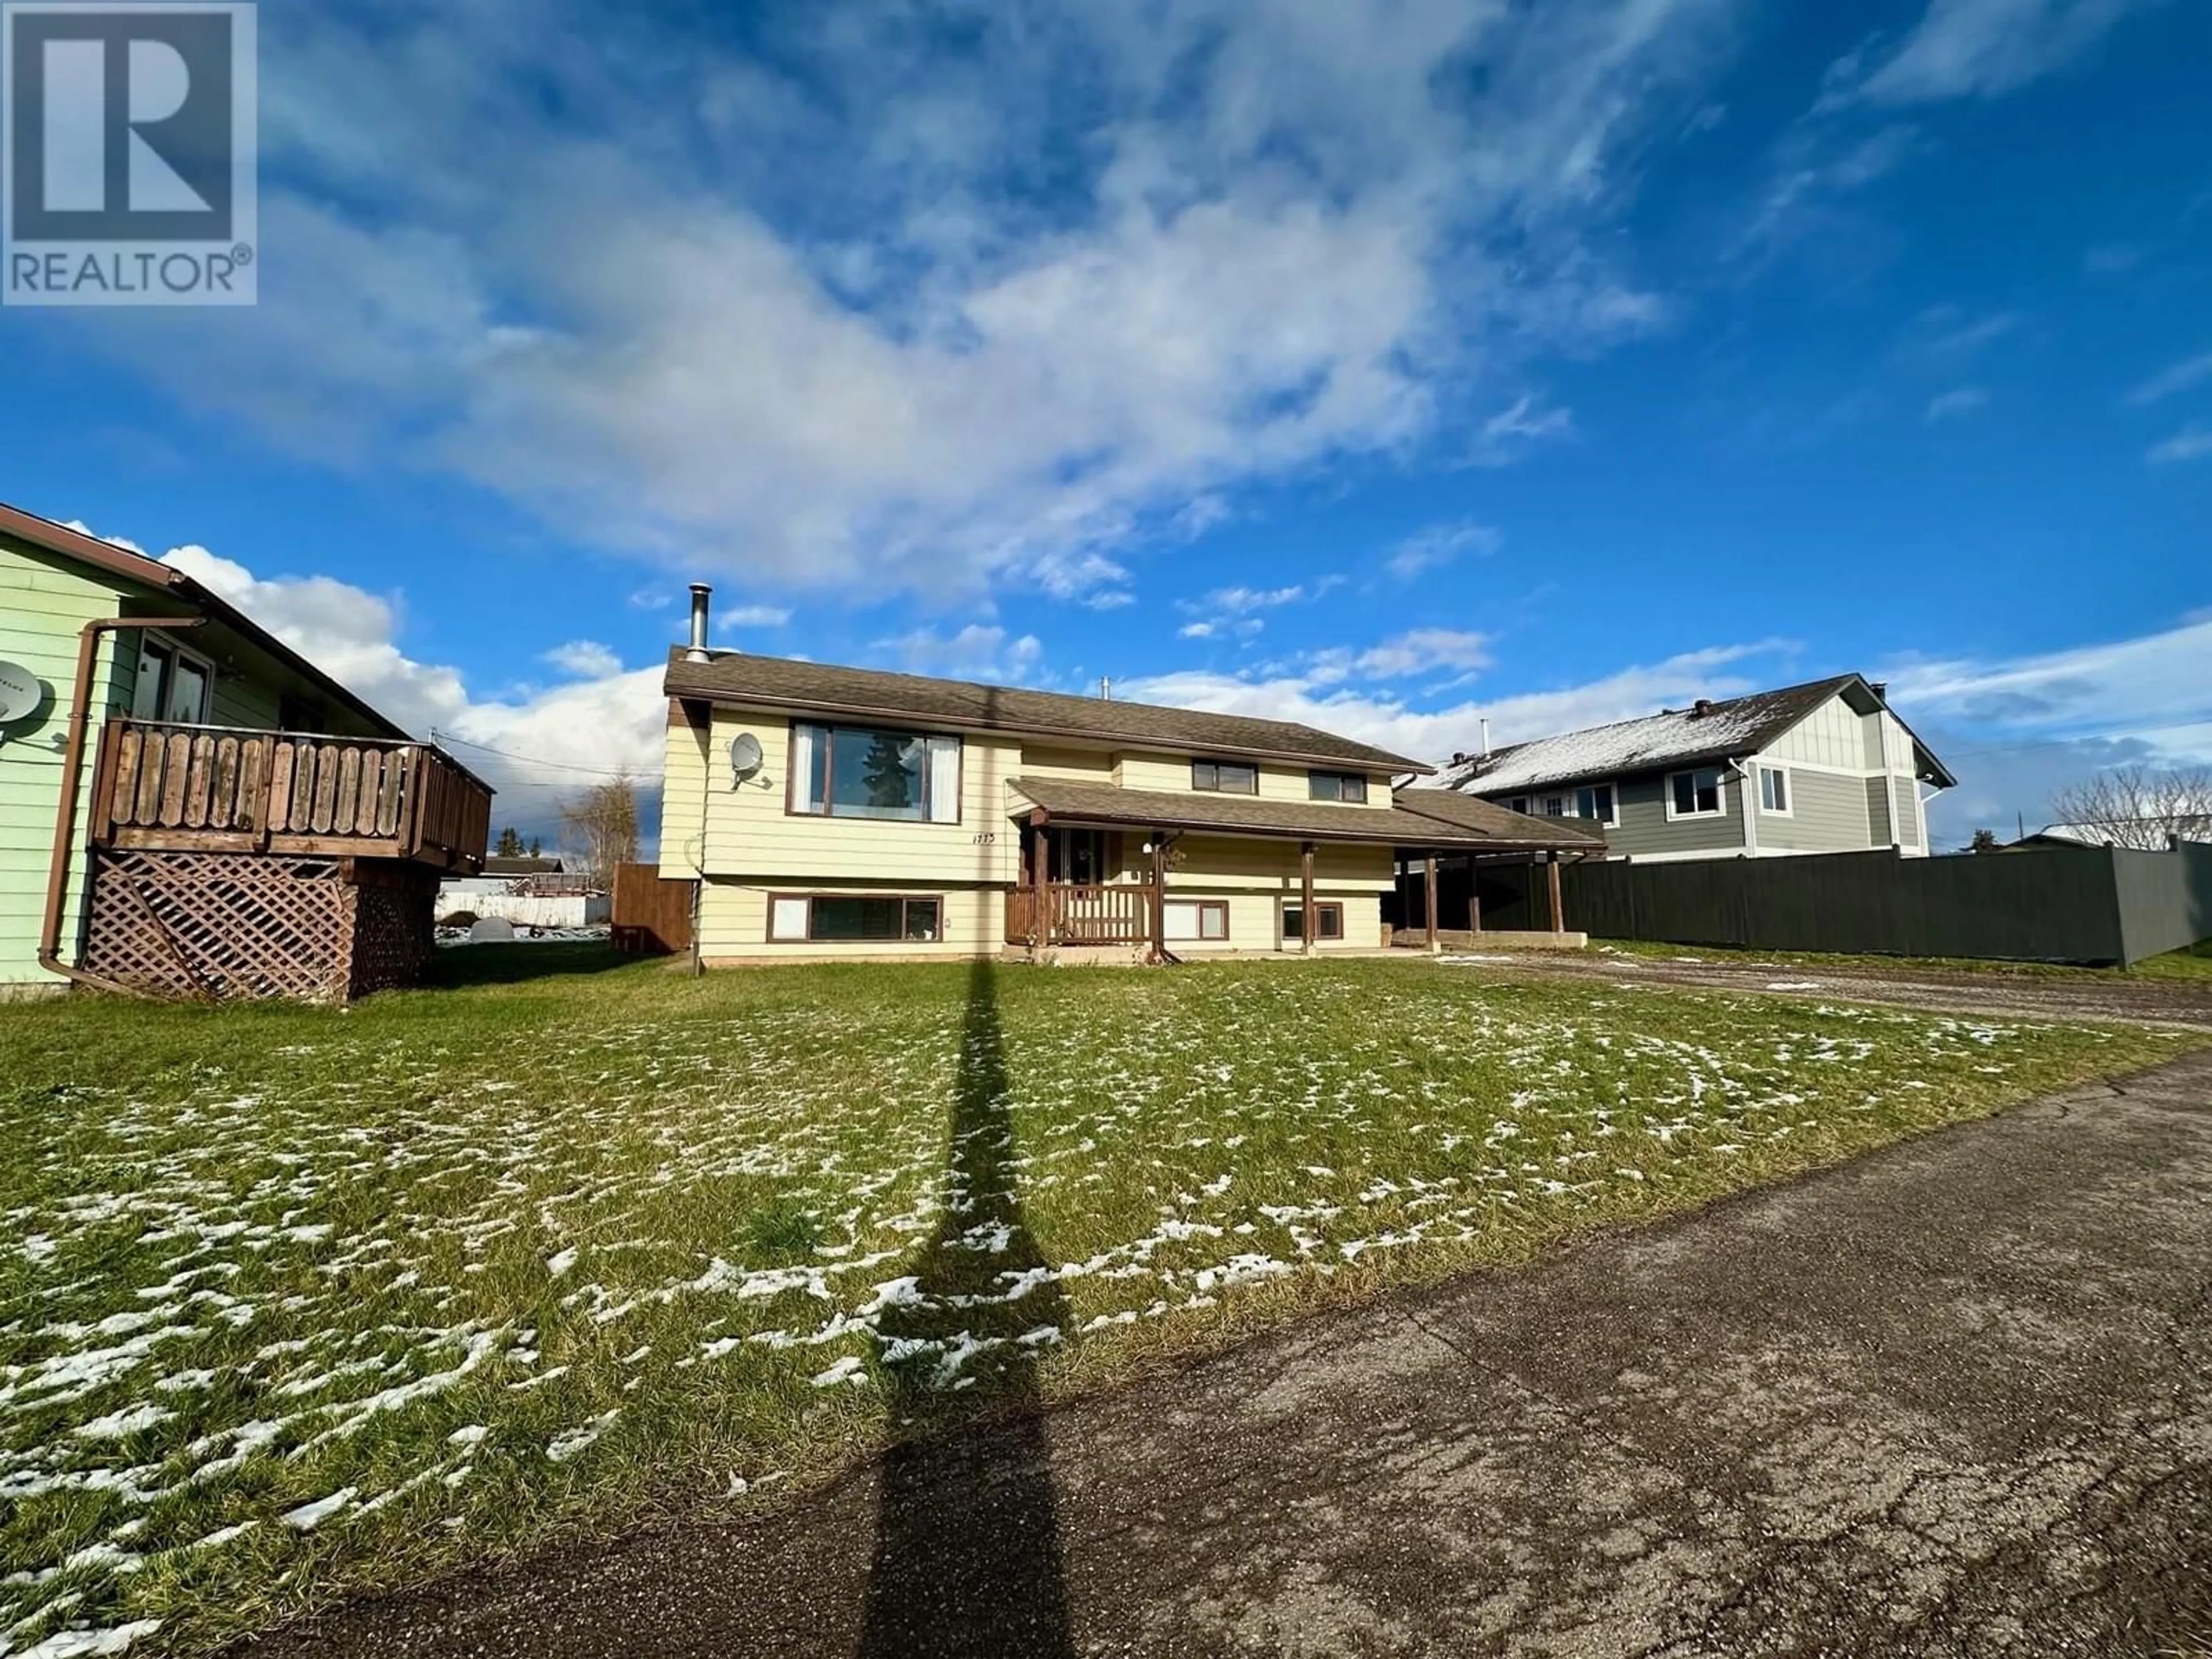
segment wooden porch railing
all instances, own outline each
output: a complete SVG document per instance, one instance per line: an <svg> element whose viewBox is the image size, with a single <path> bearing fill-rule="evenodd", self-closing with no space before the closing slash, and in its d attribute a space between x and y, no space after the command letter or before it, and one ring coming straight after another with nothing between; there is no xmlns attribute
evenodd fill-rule
<svg viewBox="0 0 2212 1659"><path fill-rule="evenodd" d="M110 848L240 852L396 859L469 872L480 868L489 839L492 790L441 750L422 744L112 719L107 722L99 752L92 815L93 838Z"/></svg>
<svg viewBox="0 0 2212 1659"><path fill-rule="evenodd" d="M1011 944L1119 945L1144 943L1152 937L1150 885L1083 885L1052 884L1041 890L1028 885L1008 892L1006 937Z"/></svg>

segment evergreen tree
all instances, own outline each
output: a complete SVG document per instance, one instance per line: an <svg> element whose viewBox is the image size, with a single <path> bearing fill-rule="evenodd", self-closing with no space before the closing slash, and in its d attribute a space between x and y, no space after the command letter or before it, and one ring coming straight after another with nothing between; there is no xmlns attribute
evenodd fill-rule
<svg viewBox="0 0 2212 1659"><path fill-rule="evenodd" d="M518 831L511 825L501 829L495 849L495 855L502 858L516 858L523 856L523 844Z"/></svg>
<svg viewBox="0 0 2212 1659"><path fill-rule="evenodd" d="M862 763L862 777L871 807L890 809L911 809L918 802L919 763L910 770L906 756L921 747L919 740L886 732L877 732Z"/></svg>

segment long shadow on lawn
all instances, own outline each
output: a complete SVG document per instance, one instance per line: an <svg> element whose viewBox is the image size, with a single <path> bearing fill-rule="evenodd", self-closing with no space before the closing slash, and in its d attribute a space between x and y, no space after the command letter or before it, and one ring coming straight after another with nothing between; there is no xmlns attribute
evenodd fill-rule
<svg viewBox="0 0 2212 1659"><path fill-rule="evenodd" d="M951 1126L945 1219L917 1265L922 1303L890 1309L882 1321L894 1429L908 1435L884 1459L863 1641L863 1659L941 1655L1049 1659L1073 1652L1047 1438L1036 1374L1038 1346L1019 1340L1049 1327L1066 1331L1067 1304L1049 1279L1017 1299L961 1306L968 1298L1003 1298L1014 1277L1047 1265L1027 1227L1018 1194L1004 1044L991 963L978 961L969 978ZM954 1373L974 1381L957 1389L939 1386L939 1355L961 1352L970 1342L989 1344ZM900 1358L902 1344L927 1345Z"/></svg>

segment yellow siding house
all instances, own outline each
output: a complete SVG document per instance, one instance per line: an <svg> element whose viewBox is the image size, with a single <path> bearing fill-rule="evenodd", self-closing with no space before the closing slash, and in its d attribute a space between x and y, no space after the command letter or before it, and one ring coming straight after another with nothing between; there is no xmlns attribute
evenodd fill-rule
<svg viewBox="0 0 2212 1659"><path fill-rule="evenodd" d="M1383 908L1401 864L1458 855L1592 850L1583 833L1455 796L1444 817L1422 811L1423 792L1397 793L1393 780L1431 770L1419 762L1302 725L706 649L705 591L696 588L692 647L671 653L660 874L699 883L697 949L708 963L829 957L943 957L1044 951L1157 960L1205 955L1369 951L1388 944Z"/></svg>

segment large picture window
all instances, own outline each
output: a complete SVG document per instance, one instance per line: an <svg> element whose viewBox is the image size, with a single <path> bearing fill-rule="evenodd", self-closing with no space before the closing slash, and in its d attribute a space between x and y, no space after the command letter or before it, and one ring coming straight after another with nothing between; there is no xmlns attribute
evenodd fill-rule
<svg viewBox="0 0 2212 1659"><path fill-rule="evenodd" d="M942 902L937 896L775 896L770 898L769 939L773 942L935 942L942 939Z"/></svg>
<svg viewBox="0 0 2212 1659"><path fill-rule="evenodd" d="M1309 774L1310 799L1319 801L1328 801L1352 804L1365 804L1367 798L1367 778L1363 775L1316 771Z"/></svg>
<svg viewBox="0 0 2212 1659"><path fill-rule="evenodd" d="M1258 775L1256 767L1245 763L1221 761L1195 761L1193 764L1192 787L1194 791L1254 795L1258 794Z"/></svg>
<svg viewBox="0 0 2212 1659"><path fill-rule="evenodd" d="M882 728L795 723L792 728L790 811L799 814L947 823L959 822L962 747L959 737Z"/></svg>

